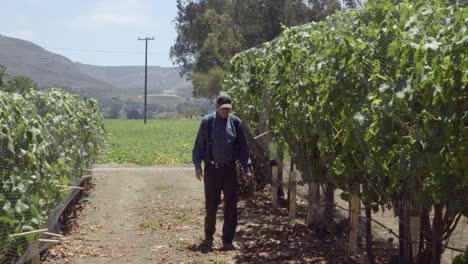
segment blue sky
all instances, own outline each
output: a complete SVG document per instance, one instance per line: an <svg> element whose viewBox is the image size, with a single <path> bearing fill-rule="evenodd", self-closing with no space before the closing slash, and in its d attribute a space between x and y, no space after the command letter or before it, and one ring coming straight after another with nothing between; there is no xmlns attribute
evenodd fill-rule
<svg viewBox="0 0 468 264"><path fill-rule="evenodd" d="M3 1L0 10L0 34L32 41L52 52L63 55L74 61L97 65L144 65L144 41L137 41L137 37L155 36L155 41L149 41L148 65L173 66L168 54L170 46L175 42L176 34L173 21L177 13L176 0L18 0ZM69 50L71 49L97 50L101 52ZM116 52L102 52L103 51L118 51Z"/></svg>

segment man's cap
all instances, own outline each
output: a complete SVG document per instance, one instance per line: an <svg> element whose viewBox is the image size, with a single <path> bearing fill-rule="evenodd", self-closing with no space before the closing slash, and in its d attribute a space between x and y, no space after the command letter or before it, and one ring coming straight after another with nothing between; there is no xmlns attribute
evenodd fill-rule
<svg viewBox="0 0 468 264"><path fill-rule="evenodd" d="M232 108L232 99L229 95L223 94L218 96L216 102L219 108Z"/></svg>

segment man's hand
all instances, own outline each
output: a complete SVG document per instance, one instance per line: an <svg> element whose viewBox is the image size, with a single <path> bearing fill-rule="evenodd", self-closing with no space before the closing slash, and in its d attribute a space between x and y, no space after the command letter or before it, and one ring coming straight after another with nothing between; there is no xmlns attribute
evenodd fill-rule
<svg viewBox="0 0 468 264"><path fill-rule="evenodd" d="M246 184L249 184L247 185L251 184L252 180L252 176L251 172L245 172L244 174L244 178L246 182Z"/></svg>
<svg viewBox="0 0 468 264"><path fill-rule="evenodd" d="M203 177L203 172L202 168L196 168L195 174L196 178L200 181L202 181Z"/></svg>

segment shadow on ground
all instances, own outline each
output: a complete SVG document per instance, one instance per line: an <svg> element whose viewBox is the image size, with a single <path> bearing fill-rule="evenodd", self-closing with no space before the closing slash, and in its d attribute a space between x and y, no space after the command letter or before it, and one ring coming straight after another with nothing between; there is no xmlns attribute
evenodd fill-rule
<svg viewBox="0 0 468 264"><path fill-rule="evenodd" d="M239 226L236 238L238 249L233 259L237 263L338 263L342 264L347 263L368 263L364 249L363 241L361 241L361 247L358 254L351 257L347 256L347 240L346 231L344 230L339 234L329 234L319 233L307 228L304 224L305 213L306 209L304 205L299 205L297 219L293 224L287 220L288 214L287 202L283 201L280 204L280 208L273 210L270 202L267 198L266 194L261 194L251 201L244 200L239 203ZM391 256L394 252L390 248L374 246L374 253L376 257L376 263L388 263ZM200 252L200 248L195 247L191 247L191 250L195 250ZM218 222L222 220L222 214L219 214Z"/></svg>

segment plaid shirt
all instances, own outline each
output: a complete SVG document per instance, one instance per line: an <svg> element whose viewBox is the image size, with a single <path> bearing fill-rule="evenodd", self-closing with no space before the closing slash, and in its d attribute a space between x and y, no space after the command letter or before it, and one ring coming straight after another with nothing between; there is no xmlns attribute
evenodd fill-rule
<svg viewBox="0 0 468 264"><path fill-rule="evenodd" d="M232 115L228 118L222 119L217 111L204 117L201 122L192 153L192 159L196 168L201 168L201 161L209 162L206 157L206 152L208 152L206 139L208 138L208 129L211 129L212 149L213 161L222 163L235 160L239 160L243 167L244 172L248 172L250 163L249 154L249 148L244 129L239 119L239 130L237 132L233 122L229 122L229 118L238 119L238 118ZM208 127L208 120L214 117L212 127Z"/></svg>

